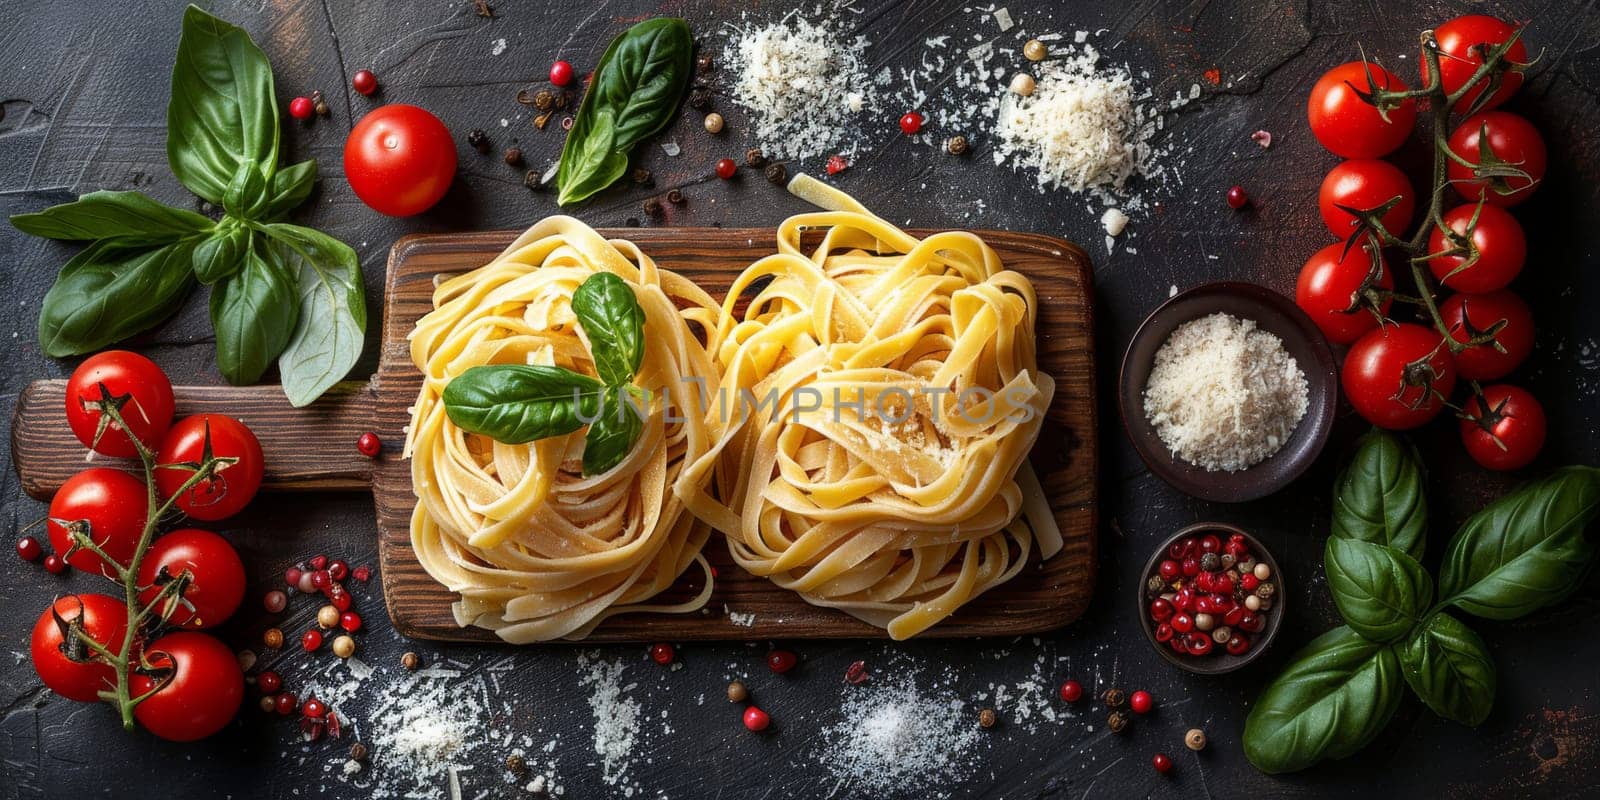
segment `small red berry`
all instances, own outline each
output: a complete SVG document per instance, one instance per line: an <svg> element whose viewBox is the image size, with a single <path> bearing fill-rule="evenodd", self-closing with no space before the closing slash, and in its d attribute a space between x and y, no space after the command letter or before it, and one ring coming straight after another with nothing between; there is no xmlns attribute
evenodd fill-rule
<svg viewBox="0 0 1600 800"><path fill-rule="evenodd" d="M351 577L360 582L365 582L369 580L371 575L371 568L365 565L361 565L352 570Z"/></svg>
<svg viewBox="0 0 1600 800"><path fill-rule="evenodd" d="M1176 592L1173 602L1176 609L1180 611L1190 612L1195 610L1196 594L1192 588L1186 587Z"/></svg>
<svg viewBox="0 0 1600 800"><path fill-rule="evenodd" d="M1236 606L1224 613L1223 624L1232 627L1237 626L1248 611L1244 606Z"/></svg>
<svg viewBox="0 0 1600 800"><path fill-rule="evenodd" d="M310 718L321 718L325 716L327 712L325 704L315 698L309 698L304 703L301 709L303 716Z"/></svg>
<svg viewBox="0 0 1600 800"><path fill-rule="evenodd" d="M52 553L44 557L43 565L47 572L57 575L63 574L67 570L68 566L65 560L55 553Z"/></svg>
<svg viewBox="0 0 1600 800"><path fill-rule="evenodd" d="M270 590L263 596L263 607L270 613L276 614L284 611L287 605L287 594L281 590Z"/></svg>
<svg viewBox="0 0 1600 800"><path fill-rule="evenodd" d="M1226 643L1225 648L1228 653L1232 655L1239 656L1245 654L1250 648L1250 642L1247 636L1235 633Z"/></svg>
<svg viewBox="0 0 1600 800"><path fill-rule="evenodd" d="M1187 635L1185 643L1189 654L1202 656L1207 654L1212 650L1213 642L1210 634L1196 631Z"/></svg>
<svg viewBox="0 0 1600 800"><path fill-rule="evenodd" d="M1131 710L1138 714L1146 714L1151 710L1153 703L1151 695L1147 691L1139 690L1132 693L1129 697L1129 703Z"/></svg>
<svg viewBox="0 0 1600 800"><path fill-rule="evenodd" d="M869 679L869 675L865 666L864 661L858 660L850 664L847 668L845 674L845 678L846 682L852 685L858 685Z"/></svg>
<svg viewBox="0 0 1600 800"><path fill-rule="evenodd" d="M278 714L283 715L289 715L299 705L297 696L292 692L284 692L276 696L275 703L275 709Z"/></svg>
<svg viewBox="0 0 1600 800"><path fill-rule="evenodd" d="M828 175L835 175L845 170L849 167L849 162L841 155L836 154L829 157L825 168Z"/></svg>
<svg viewBox="0 0 1600 800"><path fill-rule="evenodd" d="M1254 592L1260 583L1259 579L1255 577L1253 573L1246 573L1240 576L1239 587L1247 592Z"/></svg>
<svg viewBox="0 0 1600 800"><path fill-rule="evenodd" d="M1164 580L1170 582L1176 580L1181 574L1181 565L1176 561L1168 559L1162 561L1158 568L1159 575Z"/></svg>
<svg viewBox="0 0 1600 800"><path fill-rule="evenodd" d="M349 573L349 569L347 564L341 560L334 560L329 563L327 568L331 579L334 581L342 581Z"/></svg>
<svg viewBox="0 0 1600 800"><path fill-rule="evenodd" d="M668 643L656 643L650 649L650 656L652 660L659 664L664 665L670 664L675 658L675 651L672 645Z"/></svg>
<svg viewBox="0 0 1600 800"><path fill-rule="evenodd" d="M332 584L332 578L327 570L319 567L310 573L311 577L311 583L314 588L321 590L327 590Z"/></svg>
<svg viewBox="0 0 1600 800"><path fill-rule="evenodd" d="M294 118L300 120L306 120L311 118L315 113L315 107L312 101L308 97L301 96L293 98L288 106L289 114Z"/></svg>
<svg viewBox="0 0 1600 800"><path fill-rule="evenodd" d="M1234 589L1234 583L1232 579L1223 574L1218 574L1212 579L1210 591L1220 595L1231 595Z"/></svg>
<svg viewBox="0 0 1600 800"><path fill-rule="evenodd" d="M1226 201L1230 208L1237 210L1242 208L1248 203L1249 199L1244 189L1240 186L1234 185L1226 192Z"/></svg>
<svg viewBox="0 0 1600 800"><path fill-rule="evenodd" d="M42 545L39 540L30 536L20 538L17 543L17 550L19 557L25 561L35 561L42 555L43 551Z"/></svg>
<svg viewBox="0 0 1600 800"><path fill-rule="evenodd" d="M362 626L362 618L355 612L346 611L341 614L340 619L340 627L347 632L357 632Z"/></svg>
<svg viewBox="0 0 1600 800"><path fill-rule="evenodd" d="M1174 632L1170 624L1166 623L1157 624L1154 635L1157 642L1168 642L1172 640Z"/></svg>
<svg viewBox="0 0 1600 800"><path fill-rule="evenodd" d="M1258 633L1264 629L1265 625L1265 620L1259 615L1247 612L1240 619L1238 623L1238 627L1247 632L1254 633Z"/></svg>
<svg viewBox="0 0 1600 800"><path fill-rule="evenodd" d="M903 133L909 136L917 134L921 129L924 122L924 116L914 110L903 115L899 121L899 125Z"/></svg>
<svg viewBox="0 0 1600 800"><path fill-rule="evenodd" d="M1243 560L1250 555L1248 543L1241 539L1238 540L1230 539L1225 548L1225 552L1235 557L1235 561Z"/></svg>
<svg viewBox="0 0 1600 800"><path fill-rule="evenodd" d="M1170 618L1169 623L1175 631L1187 634L1194 630L1194 625L1193 618L1187 613L1179 613Z"/></svg>
<svg viewBox="0 0 1600 800"><path fill-rule="evenodd" d="M257 675L256 681L258 689L265 694L276 694L282 687L282 680L280 675L273 670L264 671Z"/></svg>
<svg viewBox="0 0 1600 800"><path fill-rule="evenodd" d="M380 454L382 446L380 438L374 433L369 431L363 433L358 437L357 446L358 452L367 457L374 458Z"/></svg>
<svg viewBox="0 0 1600 800"><path fill-rule="evenodd" d="M302 639L302 646L305 651L309 652L313 652L320 648L323 638L321 632L315 629L304 632Z"/></svg>
<svg viewBox="0 0 1600 800"><path fill-rule="evenodd" d="M1068 702L1076 702L1082 697L1083 689L1080 683L1075 680L1067 680L1062 685L1059 693L1062 700Z"/></svg>
<svg viewBox="0 0 1600 800"><path fill-rule="evenodd" d="M328 556L324 554L318 554L307 562L312 571L322 570L327 567L329 560Z"/></svg>
<svg viewBox="0 0 1600 800"><path fill-rule="evenodd" d="M752 705L746 709L743 715L743 723L748 730L755 732L759 732L765 730L770 724L770 718L768 714L759 708Z"/></svg>
<svg viewBox="0 0 1600 800"><path fill-rule="evenodd" d="M766 660L769 667L774 673L783 674L788 672L796 666L798 660L796 655L790 651L778 649L768 653Z"/></svg>
<svg viewBox="0 0 1600 800"><path fill-rule="evenodd" d="M715 165L715 171L718 177L725 180L733 178L736 172L737 167L734 161L728 158L724 158L717 161Z"/></svg>
<svg viewBox="0 0 1600 800"><path fill-rule="evenodd" d="M1168 551L1169 557L1175 560L1180 560L1188 558L1194 555L1196 544L1196 540L1192 537L1186 537L1171 544Z"/></svg>
<svg viewBox="0 0 1600 800"><path fill-rule="evenodd" d="M352 604L352 596L339 584L332 584L328 590L324 592L330 603L333 605L341 612L348 611Z"/></svg>
<svg viewBox="0 0 1600 800"><path fill-rule="evenodd" d="M549 79L551 83L559 87L565 87L571 82L573 75L573 68L571 64L564 60L557 60L552 64L549 74Z"/></svg>
<svg viewBox="0 0 1600 800"><path fill-rule="evenodd" d="M1201 554L1210 553L1219 553L1223 544L1218 536L1209 534L1200 539L1199 547Z"/></svg>
<svg viewBox="0 0 1600 800"><path fill-rule="evenodd" d="M355 73L352 77L352 87L359 93L363 95L371 95L378 89L378 83L375 75L371 70L364 69Z"/></svg>
<svg viewBox="0 0 1600 800"><path fill-rule="evenodd" d="M1151 602L1149 608L1150 617L1157 622L1161 622L1166 620L1174 614L1175 610L1171 602L1163 598L1157 598Z"/></svg>
<svg viewBox="0 0 1600 800"><path fill-rule="evenodd" d="M286 585L297 588L301 581L304 571L297 567L292 567L285 570L284 578Z"/></svg>
<svg viewBox="0 0 1600 800"><path fill-rule="evenodd" d="M1163 753L1157 753L1152 758L1152 765L1156 771L1162 774L1166 774L1171 771L1173 764L1169 756Z"/></svg>

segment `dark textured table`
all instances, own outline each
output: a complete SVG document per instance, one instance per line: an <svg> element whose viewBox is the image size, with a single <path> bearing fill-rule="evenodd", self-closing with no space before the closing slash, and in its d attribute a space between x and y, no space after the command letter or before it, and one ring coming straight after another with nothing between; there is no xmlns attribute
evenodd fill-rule
<svg viewBox="0 0 1600 800"><path fill-rule="evenodd" d="M361 730L406 649L481 679L495 712L468 720L477 739L532 741L540 770L551 766L567 796L773 797L864 796L819 763L852 689L840 679L849 662L864 659L877 682L907 678L967 701L969 711L995 703L996 685L1037 691L1031 700L999 702L1002 722L964 755L963 776L906 793L1032 797L1339 795L1592 796L1600 782L1600 699L1593 684L1600 643L1588 628L1600 602L1594 580L1564 605L1513 625L1477 622L1499 667L1498 698L1490 719L1476 730L1442 721L1408 698L1380 741L1355 758L1279 779L1260 775L1244 760L1238 742L1249 701L1294 648L1333 623L1320 566L1330 482L1342 449L1363 426L1343 410L1332 445L1311 473L1273 498L1231 507L1185 498L1145 472L1122 437L1110 391L1130 330L1170 289L1228 277L1290 291L1300 263L1328 238L1313 208L1319 177L1336 162L1307 135L1303 98L1321 71L1357 55L1357 46L1414 76L1416 31L1470 9L1531 20L1527 37L1545 55L1511 108L1533 119L1547 138L1552 166L1544 188L1517 213L1530 235L1530 264L1517 285L1539 317L1538 349L1518 377L1545 401L1553 433L1540 467L1597 458L1600 272L1592 264L1600 244L1600 57L1600 16L1589 3L1524 2L1377 4L1243 2L1009 3L1010 15L1033 32L1089 30L1110 61L1128 63L1160 102L1198 86L1199 97L1168 119L1171 177L1108 257L1094 205L1069 193L1036 194L1028 177L994 165L983 141L968 160L890 136L896 109L881 112L872 155L837 181L887 218L923 227L968 226L1049 232L1084 243L1096 260L1103 468L1100 587L1082 621L1039 640L798 643L803 665L786 678L767 673L758 644L680 646L681 670L657 668L639 647L445 647L402 641L388 628L374 584L355 590L368 624L359 656L377 670L341 709ZM537 166L559 151L559 131L534 132L514 92L540 79L556 53L586 71L616 31L650 13L680 14L720 50L728 21L777 19L784 5L703 1L536 4L498 0L494 19L479 18L465 0L366 3L216 2L216 12L251 31L272 59L280 101L321 88L333 107L332 120L283 124L286 161L316 156L325 180L295 220L324 229L358 249L375 309L389 243L404 233L521 227L556 210L551 196L524 190L519 173L463 145L459 178L439 208L412 220L385 219L358 203L339 174L340 146L353 116L373 103L346 90L348 73L368 65L380 75L384 100L421 103L459 134L481 126L503 146L514 135ZM139 189L173 205L195 205L165 165L164 108L181 7L178 2L8 2L0 42L0 214L34 211L93 189ZM0 796L368 796L371 773L340 779L345 743L301 743L292 724L255 711L253 692L239 721L209 742L180 746L118 729L108 708L59 700L40 685L24 653L31 622L55 592L96 588L87 574L58 579L4 555L0 573ZM1128 590L1154 541L1177 527L1206 518L1237 522L1268 542L1289 575L1292 611L1281 642L1256 666L1226 678L1197 678L1169 668L1141 637ZM804 205L759 179L708 180L712 160L744 151L743 114L722 100L730 131L711 140L691 113L668 132L685 150L671 159L653 144L640 149L656 188L618 187L576 213L592 225L623 225L649 194L680 186L689 203L670 209L669 225L772 225ZM321 551L366 563L375 553L371 498L358 495L265 499L226 526L253 578L244 611L221 630L235 647L257 649L268 620L258 600L290 563ZM73 365L42 356L34 334L40 299L73 247L25 237L0 224L0 334L12 333L0 370L0 415L31 379L66 375ZM872 40L872 67L913 63L930 35L997 36L994 19L959 2L864 2L850 21ZM1416 435L1428 462L1435 521L1431 565L1454 524L1514 479L1482 473L1466 460L1447 421ZM622 782L604 782L582 663L621 664L623 688L643 719ZM134 342L180 382L219 382L202 292L172 320ZM1159 709L1122 737L1108 735L1098 706L1061 707L1054 721L1039 716L1065 677L1153 692ZM464 797L527 796L500 768L506 751L489 745L457 755ZM778 724L770 735L750 736L721 697L730 675L745 675ZM0 489L4 524L12 536L44 514L6 469ZM328 651L263 653L295 685L330 667ZM1188 727L1204 726L1213 744L1197 758L1179 740ZM1248 188L1254 204L1239 214L1221 196L1233 183ZM1154 751L1172 753L1178 768L1164 779L1148 766ZM293 639L314 609L302 597L285 629ZM1418 139L1399 158L1413 168L1425 158ZM357 378L374 368L373 326ZM1257 128L1274 132L1270 150L1250 142ZM422 787L422 796L444 796L443 779Z"/></svg>

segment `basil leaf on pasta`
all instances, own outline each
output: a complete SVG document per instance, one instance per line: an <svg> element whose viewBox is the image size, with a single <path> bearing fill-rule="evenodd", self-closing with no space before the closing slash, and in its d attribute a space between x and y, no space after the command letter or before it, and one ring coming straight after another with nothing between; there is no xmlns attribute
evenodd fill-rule
<svg viewBox="0 0 1600 800"><path fill-rule="evenodd" d="M602 272L588 277L572 295L571 305L589 341L597 372L607 386L617 386L629 383L640 365L644 350L643 337L644 315L631 288L616 275Z"/></svg>
<svg viewBox="0 0 1600 800"><path fill-rule="evenodd" d="M486 365L471 368L449 382L442 394L447 414L452 422L464 430L487 436L506 444L519 444L574 432L599 415L603 385L593 378L559 367L539 365Z"/></svg>
<svg viewBox="0 0 1600 800"><path fill-rule="evenodd" d="M599 475L610 470L627 457L641 434L644 420L641 413L644 408L642 395L631 389L619 388L607 391L601 415L592 422L586 435L583 459L583 471L585 476Z"/></svg>

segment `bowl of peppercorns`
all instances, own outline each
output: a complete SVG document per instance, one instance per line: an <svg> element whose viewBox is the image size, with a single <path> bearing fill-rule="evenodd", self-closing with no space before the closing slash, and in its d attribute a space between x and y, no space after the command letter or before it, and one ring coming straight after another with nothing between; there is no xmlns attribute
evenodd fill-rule
<svg viewBox="0 0 1600 800"><path fill-rule="evenodd" d="M1165 541L1149 559L1139 591L1138 604L1143 629L1158 653L1175 666L1198 674L1215 675L1240 669L1264 652L1276 635L1285 607L1278 565L1260 541L1238 527L1223 523L1203 522L1184 528Z"/></svg>

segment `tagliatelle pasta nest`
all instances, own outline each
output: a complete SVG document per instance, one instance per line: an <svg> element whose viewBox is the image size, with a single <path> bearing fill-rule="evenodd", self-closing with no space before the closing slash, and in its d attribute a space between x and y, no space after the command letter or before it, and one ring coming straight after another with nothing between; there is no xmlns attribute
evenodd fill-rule
<svg viewBox="0 0 1600 800"><path fill-rule="evenodd" d="M703 607L712 590L711 572L701 553L710 528L690 514L673 488L685 466L706 456L721 437L717 420L705 414L703 387L719 383L718 367L685 323L713 331L719 314L714 300L688 280L658 267L631 242L606 239L571 217L551 217L533 225L491 263L438 285L432 311L420 320L411 336L411 358L425 378L405 441L418 502L411 523L412 546L426 572L460 597L454 608L458 624L489 628L511 643L583 637L611 615L633 611L688 612ZM650 397L641 437L621 463L599 475L582 476L583 432L507 445L453 425L440 398L447 383L470 367L493 364L552 365L595 376L593 357L570 304L573 293L585 279L604 270L628 283L645 315L645 351L633 383ZM694 563L704 571L703 591L684 603L650 603Z"/></svg>

